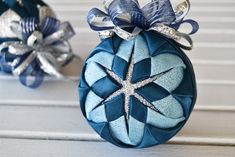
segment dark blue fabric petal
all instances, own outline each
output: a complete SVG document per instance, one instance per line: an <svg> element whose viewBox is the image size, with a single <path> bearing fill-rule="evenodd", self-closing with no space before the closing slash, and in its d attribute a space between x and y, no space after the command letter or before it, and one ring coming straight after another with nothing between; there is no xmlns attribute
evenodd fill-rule
<svg viewBox="0 0 235 157"><path fill-rule="evenodd" d="M164 98L170 95L170 93L166 90L160 86L154 83L151 83L143 87L136 90L136 92L142 96L150 102L153 102Z"/></svg>
<svg viewBox="0 0 235 157"><path fill-rule="evenodd" d="M185 117L188 118L192 110L192 105L191 105L193 102L192 97L185 96L172 94L173 97L179 102L180 102L181 106L182 105L184 112Z"/></svg>
<svg viewBox="0 0 235 157"><path fill-rule="evenodd" d="M177 51L173 45L172 47L171 41L170 43L168 38L166 41L166 37L165 37L158 33L153 31L148 31L150 32L145 32L144 31L143 36L145 39L149 48L149 52L151 56L155 56L161 53L165 52L167 53L176 51L177 53Z"/></svg>
<svg viewBox="0 0 235 157"><path fill-rule="evenodd" d="M117 36L115 36L111 38L113 45L113 50L115 54L117 53L120 45L123 40Z"/></svg>
<svg viewBox="0 0 235 157"><path fill-rule="evenodd" d="M101 43L96 47L88 58L92 57L95 54L99 52L103 52L101 51L107 52L112 54L116 54L118 50L120 43L121 45L122 39L116 36L114 36L114 37L106 39L103 40L102 43Z"/></svg>
<svg viewBox="0 0 235 157"><path fill-rule="evenodd" d="M105 77L101 79L94 84L93 83L92 89L96 94L102 98L106 98L120 88L120 86L113 81L108 77Z"/></svg>
<svg viewBox="0 0 235 157"><path fill-rule="evenodd" d="M109 122L112 121L116 120L117 119L122 116L125 111L124 110L124 95L122 94L118 96L117 96L110 100L104 103L105 105L106 117Z"/></svg>
<svg viewBox="0 0 235 157"><path fill-rule="evenodd" d="M83 87L80 86L78 92L79 92L80 104L83 115L86 116L85 107L85 105L86 97L89 91L89 88Z"/></svg>
<svg viewBox="0 0 235 157"><path fill-rule="evenodd" d="M141 81L150 77L151 73L151 59L149 58L147 59L145 59L135 64L134 67L132 78L132 82L135 83Z"/></svg>
<svg viewBox="0 0 235 157"><path fill-rule="evenodd" d="M195 88L192 81L192 77L190 72L189 70L185 70L185 74L184 78L181 83L172 93L174 94L183 95L187 95L193 97Z"/></svg>
<svg viewBox="0 0 235 157"><path fill-rule="evenodd" d="M160 144L161 143L157 140L155 138L152 134L152 132L149 126L147 124L145 127L144 135L142 141L137 147L140 148L149 147L151 146Z"/></svg>
<svg viewBox="0 0 235 157"><path fill-rule="evenodd" d="M151 135L159 142L155 144L162 144L164 143L174 136L182 127L184 123L180 122L178 126L170 129L160 129L155 127L148 124L146 126L150 131Z"/></svg>
<svg viewBox="0 0 235 157"><path fill-rule="evenodd" d="M117 56L115 56L113 62L112 71L121 78L124 79L125 79L128 68L128 63L123 59Z"/></svg>
<svg viewBox="0 0 235 157"><path fill-rule="evenodd" d="M94 129L98 134L102 134L103 129L104 131L105 126L109 125L108 124L107 122L97 123L91 122L93 121L88 121L92 128L94 128Z"/></svg>
<svg viewBox="0 0 235 157"><path fill-rule="evenodd" d="M86 97L90 90L90 88L86 82L84 76L85 75L81 75L79 84L78 93L79 91L80 104L83 115L86 116L85 107L85 105ZM85 67L82 71L83 74L85 70Z"/></svg>
<svg viewBox="0 0 235 157"><path fill-rule="evenodd" d="M130 115L137 120L141 122L146 123L147 111L146 105L145 107L139 100L138 100L133 96L131 96L130 101Z"/></svg>
<svg viewBox="0 0 235 157"><path fill-rule="evenodd" d="M101 44L100 44L96 47L88 58L90 58L94 55L99 52L103 52L101 51L107 52L113 54L114 54L113 45L113 44L112 40L108 39L104 39Z"/></svg>
<svg viewBox="0 0 235 157"><path fill-rule="evenodd" d="M119 141L118 139L114 138L110 130L109 125L105 125L105 127L103 129L101 134L100 134L102 138L107 139L105 140L109 141L117 146L126 148L131 147L127 145L120 142Z"/></svg>

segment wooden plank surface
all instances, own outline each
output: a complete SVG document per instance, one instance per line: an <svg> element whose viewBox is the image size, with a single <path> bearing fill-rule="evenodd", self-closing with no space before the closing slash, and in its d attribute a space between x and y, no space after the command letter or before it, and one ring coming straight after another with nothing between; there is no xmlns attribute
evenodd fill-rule
<svg viewBox="0 0 235 157"><path fill-rule="evenodd" d="M3 105L46 105L44 106L51 105L57 106L59 105L68 106L72 106L79 104L77 85L78 87L78 80L49 80L45 81L43 85L39 89L35 90L29 89L24 87L19 83L17 78L14 79L0 80L0 88L5 89L0 91L0 100L1 98L0 104ZM198 95L197 106L208 106L206 107L214 106L226 106L232 108L234 107L235 100L234 97L235 89L235 85L233 81L223 80L202 80L198 82Z"/></svg>
<svg viewBox="0 0 235 157"><path fill-rule="evenodd" d="M89 139L91 136L91 140L96 139L100 140L93 130L88 126L80 111L80 107L32 107L26 106L22 107L16 106L0 106L0 137L7 138L14 136L14 138L24 138L47 139L70 140ZM178 137L206 137L218 139L219 138L229 139L233 141L233 145L235 145L235 133L234 135L235 125L234 127L235 119L234 112L214 111L198 111L193 111L192 115L186 125L183 129L178 135Z"/></svg>
<svg viewBox="0 0 235 157"><path fill-rule="evenodd" d="M149 157L183 157L181 156L190 157L216 157L214 156L223 157L232 157L234 154L234 147L209 146L187 145L163 145L146 149L137 150L133 149L123 149L115 147L107 143L99 142L100 143L94 142L90 142L68 141L45 141L39 140L41 141L29 140L12 140L0 139L0 156L3 157L64 157L111 157L109 156L115 157L119 157L124 155L130 157L142 157L147 155Z"/></svg>

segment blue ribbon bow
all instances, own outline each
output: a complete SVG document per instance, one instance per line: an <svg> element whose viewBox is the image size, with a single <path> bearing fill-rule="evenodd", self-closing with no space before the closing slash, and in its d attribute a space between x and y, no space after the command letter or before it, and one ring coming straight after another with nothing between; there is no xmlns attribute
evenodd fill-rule
<svg viewBox="0 0 235 157"><path fill-rule="evenodd" d="M188 14L190 8L190 4L189 0L185 0L181 3L177 5L174 10L170 0L153 0L142 8L140 6L137 0L104 0L104 6L107 13L104 12L94 7L88 14L87 20L92 30L98 31L101 38L107 38L111 37L115 34L126 40L132 39L136 36L143 30L148 31L153 30L162 34L169 38L175 40L182 48L186 49L191 50L193 46L193 43L189 35L193 34L197 32L199 28L199 26L197 22L190 19L184 21L184 17ZM192 28L191 32L187 33L188 34L177 31L181 25L186 23L190 24ZM181 42L184 38L189 44L188 46ZM131 32L127 30L133 30Z"/></svg>
<svg viewBox="0 0 235 157"><path fill-rule="evenodd" d="M64 76L59 73L60 68L65 65L69 63L74 56L72 52L71 47L68 41L75 33L69 22L62 23L55 18L51 17L45 17L44 20L40 21L36 18L24 18L19 22L15 22L17 21L11 23L11 29L19 39L18 41L11 41L5 42L0 45L0 67L3 71L15 74L15 75L19 76L21 83L26 86L33 88L40 86L46 73L47 74L60 78Z"/></svg>

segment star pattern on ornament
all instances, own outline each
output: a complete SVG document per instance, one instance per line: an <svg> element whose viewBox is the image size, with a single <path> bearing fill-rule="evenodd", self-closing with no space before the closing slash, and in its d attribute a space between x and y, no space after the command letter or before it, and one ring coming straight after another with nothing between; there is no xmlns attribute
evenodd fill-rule
<svg viewBox="0 0 235 157"><path fill-rule="evenodd" d="M134 60L131 56L131 61L129 65L127 74L125 79L120 78L119 76L112 71L108 70L106 70L107 74L119 84L121 85L121 88L113 93L107 98L105 102L106 102L122 94L124 94L125 99L124 100L124 104L125 116L127 120L129 119L130 101L130 97L133 96L144 105L155 111L159 113L161 113L156 107L142 96L136 92L136 90L145 86L155 81L165 74L172 70L172 69L169 70L158 74L144 80L140 81L136 83L132 83L132 78L134 66Z"/></svg>

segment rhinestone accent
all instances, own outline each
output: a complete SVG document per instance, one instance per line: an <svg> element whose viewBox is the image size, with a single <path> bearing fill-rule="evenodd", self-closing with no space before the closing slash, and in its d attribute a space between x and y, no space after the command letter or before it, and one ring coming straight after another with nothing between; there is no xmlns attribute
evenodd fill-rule
<svg viewBox="0 0 235 157"><path fill-rule="evenodd" d="M110 38L110 37L114 36L114 32L109 30L105 30L107 31L102 31L98 32L99 37L102 39Z"/></svg>
<svg viewBox="0 0 235 157"><path fill-rule="evenodd" d="M177 35L177 31L174 29L163 24L158 24L156 25L150 29L153 30L154 30L166 36L178 41L180 40L180 36Z"/></svg>

